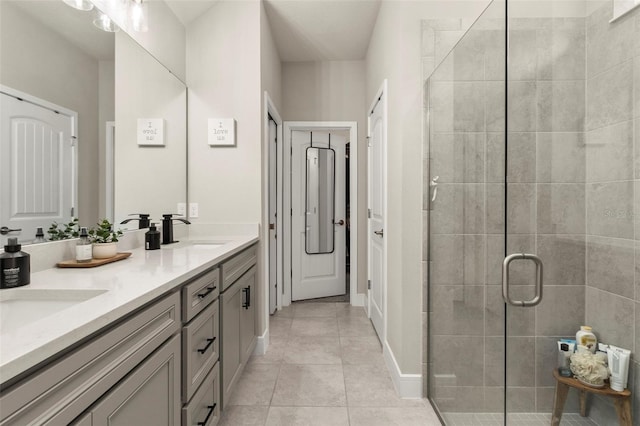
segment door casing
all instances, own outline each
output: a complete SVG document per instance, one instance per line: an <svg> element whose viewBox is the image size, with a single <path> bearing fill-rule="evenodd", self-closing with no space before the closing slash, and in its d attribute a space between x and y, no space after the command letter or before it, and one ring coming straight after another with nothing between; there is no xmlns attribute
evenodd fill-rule
<svg viewBox="0 0 640 426"><path fill-rule="evenodd" d="M284 122L283 171L283 222L282 231L284 252L282 257L284 264L284 293L281 307L291 305L291 270L292 265L291 240L292 236L291 225L291 132L295 130L308 131L330 130L334 131L338 130L349 131L349 139L352 143L349 156L350 178L349 186L352 200L356 200L358 184L357 179L358 156L357 131L357 122L353 121L345 122L324 122L320 121L302 122ZM349 218L350 222L350 235L351 241L349 254L351 267L350 272L350 302L352 306L364 306L365 294L357 294L358 272L358 254L357 250L358 232L358 203L352 201Z"/></svg>

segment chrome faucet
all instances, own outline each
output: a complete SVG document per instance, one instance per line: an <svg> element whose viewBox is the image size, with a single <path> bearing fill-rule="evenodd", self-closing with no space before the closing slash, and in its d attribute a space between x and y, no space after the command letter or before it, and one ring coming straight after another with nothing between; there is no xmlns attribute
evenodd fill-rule
<svg viewBox="0 0 640 426"><path fill-rule="evenodd" d="M174 214L163 214L162 227L162 244L169 244L179 242L173 240L173 221L176 220L180 221L186 224L192 224L188 220L181 218L177 217L173 218Z"/></svg>

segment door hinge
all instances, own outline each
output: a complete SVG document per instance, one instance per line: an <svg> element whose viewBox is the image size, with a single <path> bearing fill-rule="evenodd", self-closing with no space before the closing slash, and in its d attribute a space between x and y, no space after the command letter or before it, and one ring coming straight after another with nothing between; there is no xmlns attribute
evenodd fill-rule
<svg viewBox="0 0 640 426"><path fill-rule="evenodd" d="M292 207L290 211L290 216L292 216Z"/></svg>
<svg viewBox="0 0 640 426"><path fill-rule="evenodd" d="M74 212L75 208L73 207L71 207L70 212L71 217L73 218L74 216Z"/></svg>
<svg viewBox="0 0 640 426"><path fill-rule="evenodd" d="M367 209L368 213L368 218L371 218L371 209L369 209L371 208Z"/></svg>
<svg viewBox="0 0 640 426"><path fill-rule="evenodd" d="M368 136L366 137L367 141L367 146L369 147L373 146L371 144L371 137Z"/></svg>
<svg viewBox="0 0 640 426"><path fill-rule="evenodd" d="M367 287L370 291L371 288L371 280L368 280Z"/></svg>
<svg viewBox="0 0 640 426"><path fill-rule="evenodd" d="M71 136L70 139L70 146L75 147L77 142L77 137L75 136Z"/></svg>

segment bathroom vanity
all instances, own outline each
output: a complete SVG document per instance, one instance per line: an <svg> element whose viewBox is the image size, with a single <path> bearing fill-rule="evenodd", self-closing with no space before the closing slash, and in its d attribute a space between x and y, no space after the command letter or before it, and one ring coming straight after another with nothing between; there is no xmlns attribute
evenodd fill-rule
<svg viewBox="0 0 640 426"><path fill-rule="evenodd" d="M220 417L222 398L228 398L239 375L255 347L256 237L242 237L219 244L185 243L152 252L136 249L130 259L93 270L48 270L34 274L29 290L34 295L68 295L78 293L79 302L58 312L28 323L16 330L7 330L0 324L0 381L0 425L52 424L97 425L215 425Z"/></svg>

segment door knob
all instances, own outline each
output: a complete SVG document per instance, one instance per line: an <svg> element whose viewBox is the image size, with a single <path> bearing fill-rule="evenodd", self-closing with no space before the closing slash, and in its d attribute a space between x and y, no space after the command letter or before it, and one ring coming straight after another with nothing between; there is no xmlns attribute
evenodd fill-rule
<svg viewBox="0 0 640 426"><path fill-rule="evenodd" d="M8 227L4 226L2 227L0 227L0 234L2 235L6 235L11 232L18 232L23 230L21 229L9 229Z"/></svg>
<svg viewBox="0 0 640 426"><path fill-rule="evenodd" d="M345 220L340 219L342 220L336 221L338 222L334 221L335 226L336 225L343 226L345 222L343 221Z"/></svg>
<svg viewBox="0 0 640 426"><path fill-rule="evenodd" d="M384 230L382 229L378 231L374 231L374 235L375 234L381 237L381 239L384 235Z"/></svg>

